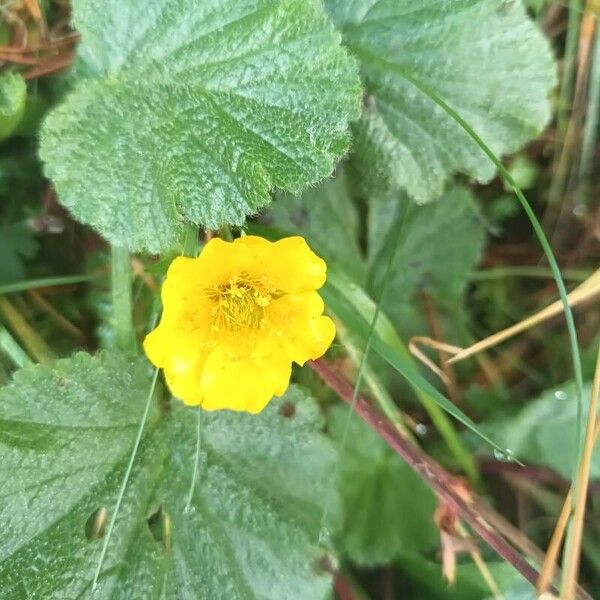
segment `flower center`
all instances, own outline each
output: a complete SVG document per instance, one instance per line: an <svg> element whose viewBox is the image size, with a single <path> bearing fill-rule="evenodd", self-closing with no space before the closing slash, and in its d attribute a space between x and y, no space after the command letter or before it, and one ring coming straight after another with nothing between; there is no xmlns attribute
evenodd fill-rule
<svg viewBox="0 0 600 600"><path fill-rule="evenodd" d="M251 277L247 273L243 272L233 276L225 283L211 288L207 288L206 293L213 303L211 311L211 326L214 331L237 331L249 329L260 329L264 327L266 319L265 310L273 298L273 291L261 281Z"/></svg>

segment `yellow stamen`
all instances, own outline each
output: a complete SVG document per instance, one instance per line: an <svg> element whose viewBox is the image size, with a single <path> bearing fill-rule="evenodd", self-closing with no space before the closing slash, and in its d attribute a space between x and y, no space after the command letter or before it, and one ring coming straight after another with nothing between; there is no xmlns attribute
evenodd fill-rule
<svg viewBox="0 0 600 600"><path fill-rule="evenodd" d="M265 309L271 302L273 294L269 287L259 280L251 278L247 273L242 272L231 277L226 283L219 286L206 289L206 293L213 303L213 307L211 311L212 325L213 330L224 331L235 331L264 328L265 322Z"/></svg>

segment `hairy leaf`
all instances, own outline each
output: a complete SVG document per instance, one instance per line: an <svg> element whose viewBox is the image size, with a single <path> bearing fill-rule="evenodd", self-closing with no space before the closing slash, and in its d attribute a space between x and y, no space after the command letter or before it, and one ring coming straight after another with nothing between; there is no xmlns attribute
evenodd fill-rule
<svg viewBox="0 0 600 600"><path fill-rule="evenodd" d="M375 298L384 284L389 262L393 255L393 261L388 278L383 306L386 312L403 333L410 335L428 332L428 326L422 322L422 305L415 309L418 294L424 292L433 296L442 313L456 318L461 315L462 299L469 275L480 258L484 241L484 226L478 215L474 197L464 189L456 187L447 190L440 201L424 206L414 205L404 193L390 194L370 204L368 229L370 278L369 289Z"/></svg>
<svg viewBox="0 0 600 600"><path fill-rule="evenodd" d="M330 471L335 455L332 446L318 430L323 426L317 405L296 388L291 388L283 399L272 403L259 417L225 412L203 414L198 476L190 497L190 487L195 458L197 412L178 404L161 412L153 405L110 542L95 598L241 598L324 598L330 578L319 570L318 527L321 501L329 489ZM0 391L0 462L3 472L3 500L0 509L0 576L3 600L38 597L62 599L88 596L106 531L132 448L149 387L148 366L107 352L95 357L83 354L58 362L53 368L39 366L19 371L13 384Z"/></svg>
<svg viewBox="0 0 600 600"><path fill-rule="evenodd" d="M347 149L347 122L358 117L360 86L354 63L341 47L339 38L317 0L162 0L150 3L127 0L81 0L74 5L74 25L82 35L78 83L62 105L49 116L41 136L41 154L63 204L113 242L137 250L159 251L177 242L184 220L216 229L224 223L237 224L269 202L272 187L296 190L331 173L335 159Z"/></svg>
<svg viewBox="0 0 600 600"><path fill-rule="evenodd" d="M497 155L511 152L538 134L547 122L550 114L548 94L555 81L555 70L548 44L527 16L520 0L443 0L416 2L409 0L326 0L325 5L343 34L346 44L360 61L362 78L367 90L366 110L355 130L356 163L362 178L361 185L370 193L403 187L416 201L425 202L441 195L446 178L453 171L465 172L481 181L488 181L494 175L494 167L478 146L446 112L408 80L415 79L430 88L466 120Z"/></svg>

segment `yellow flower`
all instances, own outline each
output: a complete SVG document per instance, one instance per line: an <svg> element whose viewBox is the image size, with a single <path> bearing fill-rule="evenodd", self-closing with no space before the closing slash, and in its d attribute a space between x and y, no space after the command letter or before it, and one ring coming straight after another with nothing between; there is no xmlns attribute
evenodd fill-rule
<svg viewBox="0 0 600 600"><path fill-rule="evenodd" d="M312 252L302 237L288 237L272 243L260 237L246 236L230 242L215 238L208 242L196 259L177 257L170 266L162 290L163 312L160 324L144 339L144 348L151 362L164 370L166 381L173 395L192 405L199 405L208 410L226 409L259 413L273 397L282 395L288 387L292 361L302 365L308 360L321 357L333 341L335 330L332 320L323 315L324 305L317 291L326 281L326 263Z"/></svg>

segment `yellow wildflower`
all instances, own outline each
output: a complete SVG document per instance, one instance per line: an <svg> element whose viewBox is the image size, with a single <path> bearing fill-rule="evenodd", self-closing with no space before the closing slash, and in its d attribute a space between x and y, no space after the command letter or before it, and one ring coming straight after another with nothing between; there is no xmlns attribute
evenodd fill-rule
<svg viewBox="0 0 600 600"><path fill-rule="evenodd" d="M208 242L197 258L177 257L170 266L162 290L163 312L160 324L145 339L144 348L151 362L164 370L166 381L173 395L192 405L199 405L208 410L226 409L259 413L273 396L281 396L288 387L292 362L303 364L322 355L333 341L335 330L332 320L323 315L324 305L317 291L326 281L326 263L312 252L302 237L288 237L273 243L257 236L245 236L230 242L215 238Z"/></svg>

